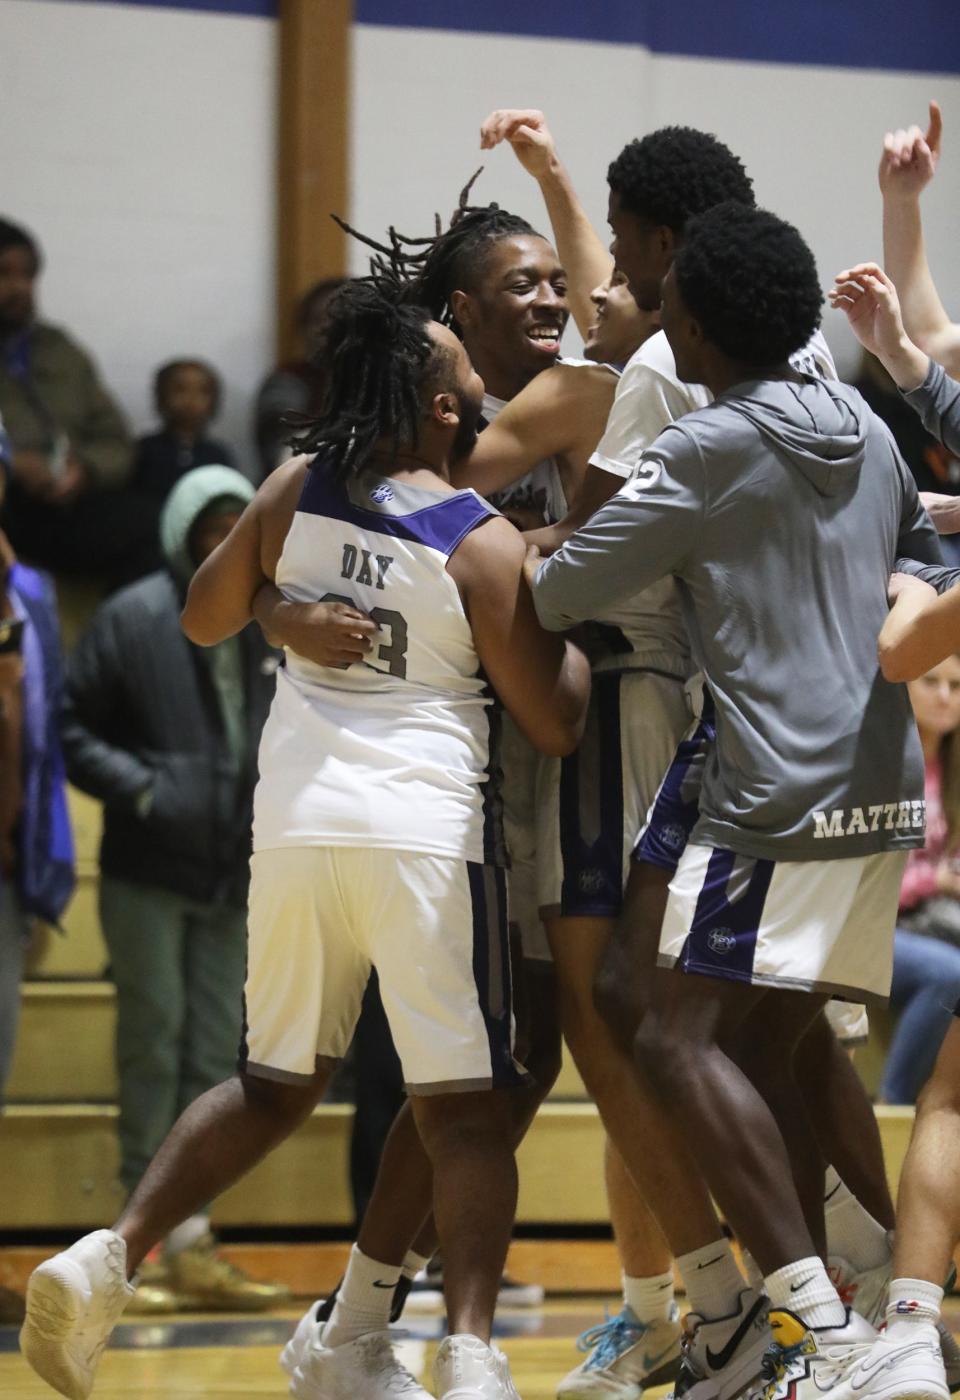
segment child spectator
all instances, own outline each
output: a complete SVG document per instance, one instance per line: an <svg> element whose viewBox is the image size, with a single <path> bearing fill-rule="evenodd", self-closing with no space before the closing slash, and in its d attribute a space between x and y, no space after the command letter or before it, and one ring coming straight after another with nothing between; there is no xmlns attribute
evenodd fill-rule
<svg viewBox="0 0 960 1400"><path fill-rule="evenodd" d="M176 359L162 365L156 372L154 383L154 403L163 426L159 431L139 438L137 442L133 479L134 490L159 504L164 502L175 484L185 473L197 467L217 464L235 466L234 457L228 445L207 435L208 427L217 415L222 397L222 383L212 367L196 359Z"/></svg>

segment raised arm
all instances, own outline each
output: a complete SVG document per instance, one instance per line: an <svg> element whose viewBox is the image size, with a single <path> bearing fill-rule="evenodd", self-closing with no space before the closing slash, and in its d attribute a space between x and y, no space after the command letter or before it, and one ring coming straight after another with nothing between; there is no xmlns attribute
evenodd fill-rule
<svg viewBox="0 0 960 1400"><path fill-rule="evenodd" d="M523 570L525 551L521 536L507 521L494 517L469 535L454 554L448 567L464 599L481 665L498 696L519 727L535 747L548 754L565 755L575 748L582 734L590 688L590 667L585 656L573 643L543 630L538 621Z"/></svg>
<svg viewBox="0 0 960 1400"><path fill-rule="evenodd" d="M828 297L834 306L845 311L852 328L863 345L881 361L906 399L921 417L925 427L956 455L960 453L960 386L946 376L941 366L914 344L905 331L896 288L888 275L874 263L863 263L838 275Z"/></svg>
<svg viewBox="0 0 960 1400"><path fill-rule="evenodd" d="M559 158L543 112L533 109L500 109L491 113L481 125L481 149L492 149L503 141L508 142L522 165L538 182L551 224L559 258L568 275L568 300L578 329L585 336L595 317L589 293L609 277L613 268L613 260L588 218L573 186L569 175Z"/></svg>
<svg viewBox="0 0 960 1400"><path fill-rule="evenodd" d="M883 201L884 262L900 296L905 326L913 341L954 375L960 375L960 327L951 321L939 297L929 268L924 241L919 196L935 174L941 151L942 119L938 103L931 101L927 132L915 126L886 134L879 170L879 180Z"/></svg>

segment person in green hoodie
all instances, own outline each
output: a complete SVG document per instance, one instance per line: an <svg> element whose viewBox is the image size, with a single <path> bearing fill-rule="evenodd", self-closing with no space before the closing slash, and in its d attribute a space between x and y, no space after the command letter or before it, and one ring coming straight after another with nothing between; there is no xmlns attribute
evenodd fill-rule
<svg viewBox="0 0 960 1400"><path fill-rule="evenodd" d="M99 910L117 990L117 1056L120 1084L121 1181L130 1193L177 1117L197 1096L232 1073L240 1040L246 948L245 918L252 803L259 735L272 698L277 659L254 626L210 649L192 645L180 630L180 613L193 572L229 533L254 491L247 479L231 468L213 464L187 473L170 494L160 521L165 567L115 593L100 606L70 660L62 729L69 779L104 803ZM285 1290L248 1280L215 1255L205 1214L183 1224L168 1241L163 1263L147 1275L154 1290L142 1300L158 1310L176 1305L257 1309L271 1306Z"/></svg>

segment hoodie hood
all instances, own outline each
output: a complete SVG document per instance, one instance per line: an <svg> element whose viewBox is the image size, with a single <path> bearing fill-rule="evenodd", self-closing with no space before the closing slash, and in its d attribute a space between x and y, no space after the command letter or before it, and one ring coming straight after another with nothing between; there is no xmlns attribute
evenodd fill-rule
<svg viewBox="0 0 960 1400"><path fill-rule="evenodd" d="M786 455L822 496L836 495L864 463L870 413L858 392L850 386L836 381L808 379L800 383L784 380L759 381L737 386L717 400L751 421L778 456Z"/></svg>
<svg viewBox="0 0 960 1400"><path fill-rule="evenodd" d="M223 501L238 504L242 510L255 494L252 484L237 470L223 465L209 465L190 470L176 483L165 504L160 519L160 536L162 549L168 566L180 583L188 583L197 568L187 549L189 534L197 518L216 502Z"/></svg>

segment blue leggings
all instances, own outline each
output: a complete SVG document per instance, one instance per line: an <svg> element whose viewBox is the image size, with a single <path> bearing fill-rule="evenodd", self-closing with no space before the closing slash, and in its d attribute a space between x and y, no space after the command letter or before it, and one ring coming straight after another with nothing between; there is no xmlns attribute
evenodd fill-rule
<svg viewBox="0 0 960 1400"><path fill-rule="evenodd" d="M960 994L960 948L934 938L897 928L895 935L894 965L890 1004L899 1014L884 1069L879 1094L884 1102L896 1104L913 1104L931 1072Z"/></svg>

